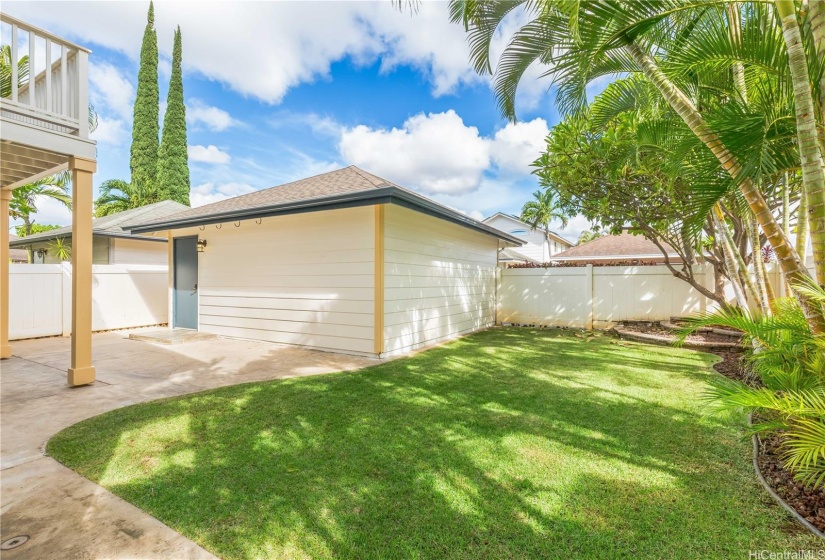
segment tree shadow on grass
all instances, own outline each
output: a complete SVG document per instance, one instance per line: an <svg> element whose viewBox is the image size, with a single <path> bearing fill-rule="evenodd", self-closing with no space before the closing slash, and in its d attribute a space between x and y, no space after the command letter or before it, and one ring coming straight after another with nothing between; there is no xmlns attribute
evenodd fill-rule
<svg viewBox="0 0 825 560"><path fill-rule="evenodd" d="M532 331L493 330L405 359L350 373L236 386L122 409L84 422L56 435L48 449L56 458L223 557L470 558L636 557L643 555L740 554L775 537L758 502L748 479L738 430L725 421L706 422L691 401L707 374L701 371L710 360L695 353L618 347L606 339L585 343L571 337ZM671 382L686 392L664 398L662 388Z"/></svg>

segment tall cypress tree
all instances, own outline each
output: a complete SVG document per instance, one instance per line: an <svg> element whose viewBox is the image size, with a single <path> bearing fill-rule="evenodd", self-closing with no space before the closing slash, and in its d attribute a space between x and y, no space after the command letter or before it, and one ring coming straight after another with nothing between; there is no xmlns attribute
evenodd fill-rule
<svg viewBox="0 0 825 560"><path fill-rule="evenodd" d="M164 119L158 166L158 181L163 199L171 199L189 206L190 178L188 163L186 123L181 64L182 54L182 43L179 25L174 36L172 68L167 100L167 106Z"/></svg>
<svg viewBox="0 0 825 560"><path fill-rule="evenodd" d="M154 4L150 2L146 26L141 49L138 83L134 110L132 140L130 155L131 183L137 187L144 188L156 188L157 172L157 162L159 146L159 100L158 77L158 53L156 32L154 28Z"/></svg>

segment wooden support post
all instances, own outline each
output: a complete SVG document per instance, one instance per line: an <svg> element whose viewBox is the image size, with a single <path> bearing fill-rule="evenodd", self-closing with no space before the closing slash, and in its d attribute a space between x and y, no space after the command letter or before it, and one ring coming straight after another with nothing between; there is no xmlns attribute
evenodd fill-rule
<svg viewBox="0 0 825 560"><path fill-rule="evenodd" d="M70 367L68 371L68 385L75 386L89 384L95 382L95 369L92 363L92 265L93 235L92 231L93 187L92 177L96 169L96 161L72 157L68 163L72 176L72 326Z"/></svg>
<svg viewBox="0 0 825 560"><path fill-rule="evenodd" d="M9 341L9 279L9 207L12 191L5 189L0 191L0 359L6 359L11 357L12 353Z"/></svg>

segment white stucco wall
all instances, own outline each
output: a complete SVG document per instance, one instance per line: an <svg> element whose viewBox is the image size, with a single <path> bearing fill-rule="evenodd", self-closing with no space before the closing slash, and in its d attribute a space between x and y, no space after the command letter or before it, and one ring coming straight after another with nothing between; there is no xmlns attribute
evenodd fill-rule
<svg viewBox="0 0 825 560"><path fill-rule="evenodd" d="M497 253L498 239L458 225L395 205L388 205L385 216L385 257L384 350L387 355L398 354L494 325L495 320L495 300Z"/></svg>
<svg viewBox="0 0 825 560"><path fill-rule="evenodd" d="M342 352L372 354L374 349L374 208L363 207L263 218L260 225L254 220L242 220L239 227L227 222L219 229L214 225L175 231L174 236L196 235L207 241L206 251L199 254L199 330L219 335L299 345Z"/></svg>

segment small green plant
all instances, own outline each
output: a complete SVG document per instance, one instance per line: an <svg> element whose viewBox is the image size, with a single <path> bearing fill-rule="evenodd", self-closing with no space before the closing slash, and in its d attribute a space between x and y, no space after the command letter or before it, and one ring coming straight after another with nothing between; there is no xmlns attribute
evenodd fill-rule
<svg viewBox="0 0 825 560"><path fill-rule="evenodd" d="M48 250L53 254L61 261L67 261L71 260L71 246L66 242L64 238L57 238L48 245Z"/></svg>
<svg viewBox="0 0 825 560"><path fill-rule="evenodd" d="M723 378L716 380L706 396L721 408L738 408L758 413L753 431L777 433L782 437L783 464L803 484L818 488L825 487L825 334L813 332L807 322L803 311L796 299L784 298L773 301L773 315L752 314L739 308L722 309L693 318L680 334L680 342L697 329L713 325L719 325L743 331L746 348L753 348L746 359L761 383L759 387L751 387L742 382ZM825 306L825 290L812 281L807 281L795 287L815 306Z"/></svg>

